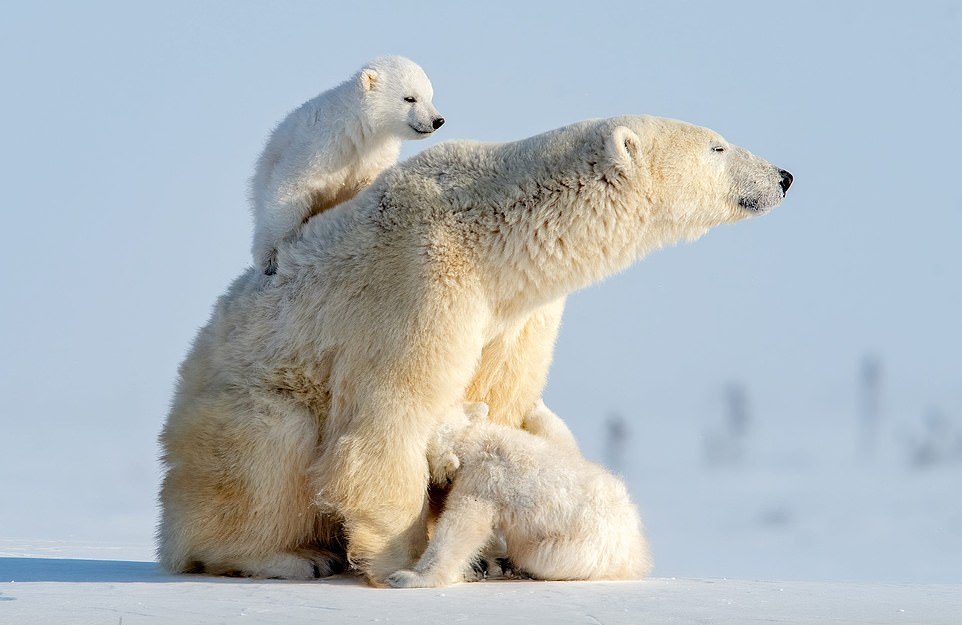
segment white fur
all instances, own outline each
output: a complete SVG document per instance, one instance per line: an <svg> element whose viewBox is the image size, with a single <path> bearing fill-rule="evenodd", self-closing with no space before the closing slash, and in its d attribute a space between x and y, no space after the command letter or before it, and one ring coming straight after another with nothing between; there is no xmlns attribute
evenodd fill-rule
<svg viewBox="0 0 962 625"><path fill-rule="evenodd" d="M373 181L382 171L396 161L402 139L424 139L444 121L432 104L433 89L428 77L418 65L402 56L375 58L348 81L307 101L288 115L273 131L257 163L251 186L254 233L252 249L254 266L267 273L274 273L276 248L279 243L294 236L302 224L313 215L350 198Z"/></svg>
<svg viewBox="0 0 962 625"><path fill-rule="evenodd" d="M240 276L218 302L180 369L180 380L161 439L166 472L161 494L160 559L169 570L235 571L253 575L275 570L279 555L329 550L344 556L375 585L397 570L410 568L427 546L427 446L448 409L463 399L488 403L494 421L517 428L539 404L566 295L623 268L661 246L699 236L713 226L757 215L781 200L780 170L739 150L711 151L725 140L708 129L654 117L623 117L584 122L507 144L449 143L436 146L389 170L358 196L310 220L299 237L278 246L278 273L268 282L253 268ZM303 575L307 566L289 567L291 576Z"/></svg>
<svg viewBox="0 0 962 625"><path fill-rule="evenodd" d="M548 580L639 579L651 570L651 561L638 514L622 481L582 457L567 426L542 403L525 417L524 431L489 422L485 416L458 411L441 426L429 449L428 460L435 478L444 476L453 481L444 508L435 526L428 547L412 570L399 570L386 579L394 587L427 587L442 586L472 578L471 563L496 536L503 538L505 551L513 566L534 578Z"/></svg>

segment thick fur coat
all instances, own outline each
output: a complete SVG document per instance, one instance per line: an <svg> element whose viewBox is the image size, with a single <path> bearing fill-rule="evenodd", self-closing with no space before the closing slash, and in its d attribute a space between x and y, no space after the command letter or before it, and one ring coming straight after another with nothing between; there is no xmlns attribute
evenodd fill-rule
<svg viewBox="0 0 962 625"><path fill-rule="evenodd" d="M251 197L254 225L252 252L255 267L271 275L276 269L276 249L280 243L295 236L303 223L313 215L351 198L368 185L385 169L396 162L402 140L426 138L445 122L432 104L433 92L432 84L420 66L403 57L391 56L374 59L347 81L309 100L290 113L274 130L257 162L251 185Z"/></svg>
<svg viewBox="0 0 962 625"><path fill-rule="evenodd" d="M344 545L348 560L374 584L415 563L427 544L427 446L450 407L463 399L488 403L497 422L518 427L539 404L566 295L620 270L659 247L700 236L712 227L763 213L781 202L791 175L725 141L711 130L663 118L629 116L578 123L521 141L502 144L455 142L438 145L389 170L353 199L310 219L297 239L279 245L276 275L266 280L256 268L243 273L221 297L181 367L178 386L161 440L166 473L160 497L159 556L171 571L199 570L302 579L331 572L332 554Z"/></svg>
<svg viewBox="0 0 962 625"><path fill-rule="evenodd" d="M455 412L440 428L427 450L433 481L452 481L442 514L435 525L427 549L412 570L401 570L388 577L388 584L397 587L427 587L442 586L473 578L473 565L487 545L503 543L504 552L515 569L540 580L640 579L651 570L651 559L638 512L630 500L623 481L582 457L570 431L560 418L542 404L527 414L522 429L489 422L486 410L477 410L476 404Z"/></svg>

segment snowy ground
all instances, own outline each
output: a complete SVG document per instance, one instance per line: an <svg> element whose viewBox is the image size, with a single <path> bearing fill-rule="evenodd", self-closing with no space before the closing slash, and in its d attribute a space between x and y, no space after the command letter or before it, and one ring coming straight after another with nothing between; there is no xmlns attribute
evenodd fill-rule
<svg viewBox="0 0 962 625"><path fill-rule="evenodd" d="M760 423L746 435L713 441L701 432L720 432L719 420L629 421L624 457L614 459L596 430L576 429L588 455L619 464L644 515L656 563L655 578L635 583L484 582L438 590L399 591L369 589L350 577L310 583L166 576L153 564L154 486L139 472L104 471L99 489L53 467L24 465L8 475L0 497L0 567L0 625L118 625L140 623L442 623L475 622L675 624L686 623L800 623L958 625L962 622L962 465L954 454L954 437L932 437L951 444L939 461L918 462L891 431L872 457L858 456L853 432L823 419L784 419L770 426ZM101 456L105 464L118 465L116 457L86 451L88 473Z"/></svg>
<svg viewBox="0 0 962 625"><path fill-rule="evenodd" d="M638 582L604 583L554 583L523 581L488 581L440 589L410 590L370 589L349 576L308 583L164 575L153 562L133 560L146 549L52 543L25 545L0 540L0 622L4 625L60 624L67 625L123 625L173 623L179 625L225 623L453 623L466 622L632 624L656 623L662 625L695 623L752 624L808 624L812 623L938 625L958 625L962 616L962 585L846 584L659 578Z"/></svg>
<svg viewBox="0 0 962 625"><path fill-rule="evenodd" d="M962 584L962 461L947 452L941 461L915 465L896 425L881 431L874 457L860 457L855 430L840 416L785 416L771 422L758 419L743 437L729 441L730 459L712 464L706 460L705 432L721 431L723 420L718 410L708 418L625 415L628 430L621 460L617 462L643 515L655 560L656 577L754 579L818 582ZM11 539L11 554L29 544L38 556L44 540L65 542L71 549L52 556L151 561L157 487L155 431L119 432L101 442L78 430L53 429L49 435L84 442L80 445L39 440L8 446L0 456L0 552L5 548L3 538ZM561 404L559 411L579 418L569 420L587 456L599 461L609 460L602 435L603 413L590 422L587 410ZM55 446L57 454L41 454L30 451ZM103 552L103 544L116 548L116 553ZM77 546L95 545L91 554ZM931 437L951 443L952 436Z"/></svg>

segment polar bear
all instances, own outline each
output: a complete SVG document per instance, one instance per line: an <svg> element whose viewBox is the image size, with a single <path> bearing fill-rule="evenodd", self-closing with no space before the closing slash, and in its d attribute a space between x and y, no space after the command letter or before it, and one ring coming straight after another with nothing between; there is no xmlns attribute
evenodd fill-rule
<svg viewBox="0 0 962 625"><path fill-rule="evenodd" d="M393 587L430 587L446 585L474 578L472 564L488 544L503 541L505 553L513 565L534 578L545 580L640 579L651 570L651 559L639 516L621 480L582 457L573 436L560 418L542 403L524 417L523 430L489 422L485 404L472 404L454 411L428 446L428 460L433 481L452 480L442 513L434 528L427 548L412 570L396 571L386 581Z"/></svg>
<svg viewBox="0 0 962 625"><path fill-rule="evenodd" d="M298 238L279 245L277 275L265 282L254 267L239 276L215 305L210 321L200 330L183 364L161 442L165 474L160 495L159 557L166 569L306 579L332 572L340 555L373 585L383 585L390 573L412 567L427 546L428 482L427 445L449 408L463 399L488 403L494 421L517 428L539 404L566 295L623 269L657 248L700 236L713 227L766 213L781 202L792 181L791 174L729 143L714 130L649 115L584 121L520 141L498 144L455 142L439 144L389 169L355 198L311 218Z"/></svg>
<svg viewBox="0 0 962 625"><path fill-rule="evenodd" d="M290 113L274 130L257 162L250 189L254 226L252 250L254 266L269 274L276 272L276 248L280 242L293 236L310 216L351 198L397 159L402 139L424 139L442 126L444 119L433 106L433 86L422 68L409 59L397 55L373 59L349 80L309 100Z"/></svg>

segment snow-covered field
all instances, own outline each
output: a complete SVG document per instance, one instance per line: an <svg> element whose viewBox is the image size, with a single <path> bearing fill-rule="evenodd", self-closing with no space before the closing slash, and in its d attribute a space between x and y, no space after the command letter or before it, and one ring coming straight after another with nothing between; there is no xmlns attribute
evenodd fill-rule
<svg viewBox="0 0 962 625"><path fill-rule="evenodd" d="M20 545L4 540L0 550L0 622L4 625L60 624L95 625L254 623L464 623L641 624L729 623L806 624L812 623L938 625L958 625L962 612L962 585L835 584L800 582L761 582L714 579L655 578L640 582L577 583L518 581L487 581L441 589L385 590L368 588L349 576L306 583L165 575L153 562L122 559L127 554L136 559L138 550L52 543Z"/></svg>
<svg viewBox="0 0 962 625"><path fill-rule="evenodd" d="M95 537L89 541L0 539L0 625L51 623L75 625L154 623L376 623L442 623L499 621L513 623L805 623L947 625L962 624L962 502L958 496L962 468L952 460L925 466L912 465L891 446L870 460L844 454L846 436L827 437L816 428L807 437L780 429L783 442L759 432L742 440L727 440L732 455L720 464L707 464L704 446L677 444L685 438L680 431L664 430L647 443L635 442L644 452L621 460L633 493L643 509L656 559L656 578L630 583L550 583L523 581L488 581L444 589L404 591L370 589L349 576L308 583L165 575L153 561L150 511L108 513L91 508L73 510L80 533ZM128 542L107 538L125 525ZM667 457L674 457L676 468L666 474ZM102 531L95 532L96 518L102 519Z"/></svg>
<svg viewBox="0 0 962 625"><path fill-rule="evenodd" d="M537 623L887 623L959 625L962 621L962 460L956 425L933 428L891 418L881 424L870 447L862 444L856 420L845 414L782 414L777 420L758 417L734 429L719 406L688 405L681 397L678 412L670 417L642 410L622 413L624 422L613 438L589 407L556 402L558 412L573 415L569 421L587 455L622 472L645 520L656 564L653 579L632 583L558 583L489 581L439 590L401 591L369 589L350 577L309 583L167 576L152 563L157 485L155 435L149 423L140 431L119 431L99 444L67 428L49 432L60 451L55 460L20 449L0 489L0 625L160 623L430 622L445 623L494 620ZM73 448L67 439L86 441Z"/></svg>
<svg viewBox="0 0 962 625"><path fill-rule="evenodd" d="M637 426L631 442L639 452L623 460L630 489L643 512L655 558L657 575L812 581L892 583L962 583L962 456L956 452L956 436L933 437L931 443L945 446L946 452L932 461L919 461L916 451L921 438L900 434L901 426L894 423L879 429L879 443L872 454L861 453L856 429L828 416L756 424L749 435L727 442L736 453L726 461L709 462L700 434L704 423L665 425L648 434Z"/></svg>

